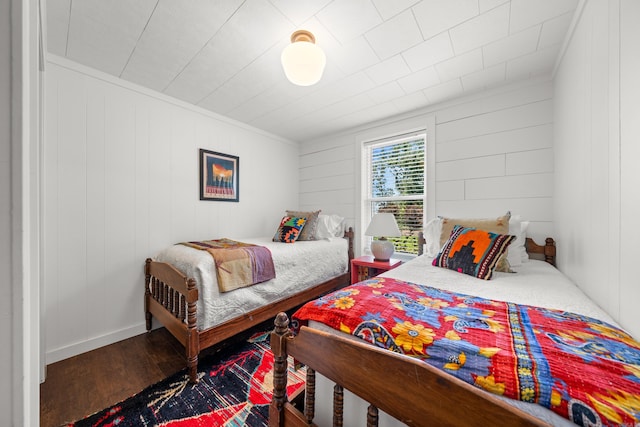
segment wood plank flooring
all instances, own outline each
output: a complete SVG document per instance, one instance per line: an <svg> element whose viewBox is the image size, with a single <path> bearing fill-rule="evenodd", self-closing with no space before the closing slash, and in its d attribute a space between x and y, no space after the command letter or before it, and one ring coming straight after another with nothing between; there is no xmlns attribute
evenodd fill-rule
<svg viewBox="0 0 640 427"><path fill-rule="evenodd" d="M182 369L186 366L185 348L164 328L159 328L147 333L82 354L47 366L47 374L45 382L40 386L40 426L45 427L58 427L77 420L117 403ZM247 332L201 352L201 356L214 353L247 337Z"/></svg>

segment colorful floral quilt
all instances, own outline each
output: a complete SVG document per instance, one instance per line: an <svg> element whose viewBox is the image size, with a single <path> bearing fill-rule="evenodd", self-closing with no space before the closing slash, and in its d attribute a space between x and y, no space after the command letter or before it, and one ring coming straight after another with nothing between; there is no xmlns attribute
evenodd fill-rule
<svg viewBox="0 0 640 427"><path fill-rule="evenodd" d="M561 311L484 299L388 278L377 277L340 290L308 303L295 313L293 319L301 324L314 320L363 339L380 347L416 357L486 391L514 399L540 404L578 424L586 426L611 425L640 426L640 343L619 328L589 317Z"/></svg>
<svg viewBox="0 0 640 427"><path fill-rule="evenodd" d="M226 292L270 280L276 277L274 264L270 250L263 246L240 242L224 238L216 240L182 242L181 244L200 250L208 251L214 259L218 284L220 292Z"/></svg>

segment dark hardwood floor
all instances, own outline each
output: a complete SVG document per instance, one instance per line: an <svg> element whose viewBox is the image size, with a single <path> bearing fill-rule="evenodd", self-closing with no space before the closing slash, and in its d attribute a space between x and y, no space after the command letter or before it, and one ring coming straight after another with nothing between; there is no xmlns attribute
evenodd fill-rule
<svg viewBox="0 0 640 427"><path fill-rule="evenodd" d="M186 367L185 349L164 327L147 333L100 348L47 366L47 374L45 382L40 386L40 426L45 427L58 427L85 417L125 399L147 387ZM246 337L249 332L232 338L200 353L201 357L218 351Z"/></svg>

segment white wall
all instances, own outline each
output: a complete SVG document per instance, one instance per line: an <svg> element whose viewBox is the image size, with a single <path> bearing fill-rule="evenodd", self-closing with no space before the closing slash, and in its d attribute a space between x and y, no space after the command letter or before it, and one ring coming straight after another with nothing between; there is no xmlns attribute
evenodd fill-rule
<svg viewBox="0 0 640 427"><path fill-rule="evenodd" d="M556 194L555 221L558 239L560 268L580 285L582 289L636 337L640 337L640 313L636 307L640 297L640 289L636 266L640 253L640 232L636 224L640 214L640 193L637 189L640 173L637 163L640 158L640 123L640 92L637 77L640 73L638 54L640 4L635 0L587 0L565 54L559 64L555 80L555 122Z"/></svg>
<svg viewBox="0 0 640 427"><path fill-rule="evenodd" d="M21 391L14 393L13 386L14 382L13 377L12 347L8 343L14 342L13 327L12 290L14 284L12 277L12 251L19 249L12 246L12 218L11 213L12 199L11 195L12 181L11 152L11 43L12 39L11 24L10 2L0 2L0 9L0 341L6 344L0 348L0 375L3 379L0 383L0 425L12 425L14 397L20 399Z"/></svg>
<svg viewBox="0 0 640 427"><path fill-rule="evenodd" d="M436 215L451 216L497 217L510 210L514 216L518 214L531 221L531 235L541 243L546 236L552 235L553 175L553 154L552 150L553 118L552 84L548 81L537 81L529 84L501 87L481 96L470 96L415 113L380 122L345 133L302 143L300 155L300 208L319 208L344 215L360 235L366 225L359 224L360 176L360 148L363 137L384 137L414 128L419 123L426 124L435 116L435 206L427 210Z"/></svg>
<svg viewBox="0 0 640 427"><path fill-rule="evenodd" d="M143 261L168 245L187 240L272 235L285 210L298 208L298 169L288 167L299 159L297 144L108 76L52 55L48 63L46 91L46 143L44 149L44 278L47 364L143 332ZM240 174L240 203L199 201L198 152L201 148L239 156Z"/></svg>

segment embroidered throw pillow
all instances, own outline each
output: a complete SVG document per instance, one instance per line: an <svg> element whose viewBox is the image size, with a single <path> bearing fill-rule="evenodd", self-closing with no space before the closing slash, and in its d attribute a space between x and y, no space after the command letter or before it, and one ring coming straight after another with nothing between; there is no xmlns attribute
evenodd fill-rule
<svg viewBox="0 0 640 427"><path fill-rule="evenodd" d="M277 230L275 235L272 240L276 242L293 243L298 239L301 231L305 225L306 222L306 218L287 216L283 217Z"/></svg>
<svg viewBox="0 0 640 427"><path fill-rule="evenodd" d="M455 225L449 239L445 243L441 251L433 261L433 265L453 270L485 280L489 280L492 276L498 261L505 252L510 243L514 240L516 236L495 233L474 228L469 228Z"/></svg>
<svg viewBox="0 0 640 427"><path fill-rule="evenodd" d="M297 211L287 210L285 215L292 217L306 218L306 222L297 240L303 241L312 240L316 240L315 236L318 225L320 210L316 211Z"/></svg>
<svg viewBox="0 0 640 427"><path fill-rule="evenodd" d="M449 238L455 225L483 230L500 234L509 234L509 224L511 216L510 210L505 215L495 218L449 218L443 217L440 238L440 249ZM510 267L507 257L506 251L505 255L498 260L495 271L508 272L513 272Z"/></svg>

